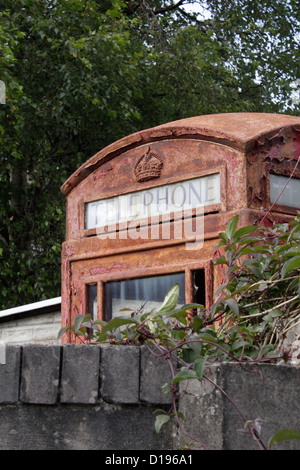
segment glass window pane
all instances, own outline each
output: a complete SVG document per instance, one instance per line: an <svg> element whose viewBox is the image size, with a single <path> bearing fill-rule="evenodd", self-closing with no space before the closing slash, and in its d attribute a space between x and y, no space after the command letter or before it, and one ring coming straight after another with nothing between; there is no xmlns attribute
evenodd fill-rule
<svg viewBox="0 0 300 470"><path fill-rule="evenodd" d="M204 269L199 269L201 270L193 271L193 302L203 305L205 307L206 300L205 291L205 273Z"/></svg>
<svg viewBox="0 0 300 470"><path fill-rule="evenodd" d="M289 182L277 202L279 204L291 207L300 208L300 179L295 178L291 178ZM272 203L276 201L277 198L285 186L289 179L289 177L277 175L270 174L270 200Z"/></svg>
<svg viewBox="0 0 300 470"><path fill-rule="evenodd" d="M143 309L144 312L148 312L158 308L163 301L167 292L175 283L179 283L180 292L179 294L178 305L183 305L185 302L185 273L177 273L165 275L109 282L105 284L105 311L106 321L116 316L127 316L131 312L120 312L121 309L126 308L137 310Z"/></svg>
<svg viewBox="0 0 300 470"><path fill-rule="evenodd" d="M193 302L201 305L206 306L206 302L205 281L205 273L204 269L199 269L201 270L193 271ZM194 308L193 311L193 315L196 315L200 313L200 309Z"/></svg>
<svg viewBox="0 0 300 470"><path fill-rule="evenodd" d="M92 319L96 320L97 318L97 285L95 284L93 285L88 285L87 288L87 314L91 314L92 318Z"/></svg>

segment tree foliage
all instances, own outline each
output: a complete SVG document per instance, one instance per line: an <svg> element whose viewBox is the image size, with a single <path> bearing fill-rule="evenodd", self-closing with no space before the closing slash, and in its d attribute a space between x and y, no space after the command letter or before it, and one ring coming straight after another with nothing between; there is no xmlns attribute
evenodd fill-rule
<svg viewBox="0 0 300 470"><path fill-rule="evenodd" d="M290 101L292 87L299 75L298 45L299 41L299 5L294 0L281 0L276 3L265 0L261 2L245 0L238 1L136 0L12 0L8 2L0 1L0 78L6 85L6 104L0 104L0 251L1 261L0 284L0 309L57 295L60 291L60 247L64 237L64 199L60 193L60 186L73 171L102 147L129 133L176 119L201 114L238 111L257 111L299 113L299 108ZM205 8L200 13L187 9L188 5Z"/></svg>

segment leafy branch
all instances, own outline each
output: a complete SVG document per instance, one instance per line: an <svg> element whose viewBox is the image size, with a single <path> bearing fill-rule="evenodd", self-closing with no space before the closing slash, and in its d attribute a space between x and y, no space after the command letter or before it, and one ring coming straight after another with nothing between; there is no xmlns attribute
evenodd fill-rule
<svg viewBox="0 0 300 470"><path fill-rule="evenodd" d="M205 366L220 361L234 361L244 368L246 365L290 360L294 351L283 347L285 336L288 330L300 323L300 213L288 224L275 225L272 229L264 228L259 230L253 226L238 228L238 216L233 217L226 227L225 233L220 233L220 240L215 250L218 256L214 260L215 266L223 269L224 277L222 284L216 292L214 304L207 309L202 305L195 303L177 307L180 286L176 283L167 293L164 301L158 310L153 312L137 311L126 309L129 313L128 317L114 317L111 321L92 320L91 315L76 315L74 325L61 329L59 336L70 330L84 343L108 343L124 345L145 345L155 357L165 357L170 367L172 375L171 384L162 386L164 393L172 393L172 405L168 411L158 410L154 428L159 433L163 425L174 418L181 432L200 447L207 448L205 444L189 434L183 424L184 417L178 409L178 383L189 380L209 381L229 400L244 422L245 430L249 432L257 443L260 449L267 449L286 438L300 438L295 430L284 430L275 435L267 445L260 439L260 420L249 421L239 408L220 386L210 379L205 372ZM180 371L174 367L174 360L180 367ZM191 317L191 310L196 313Z"/></svg>

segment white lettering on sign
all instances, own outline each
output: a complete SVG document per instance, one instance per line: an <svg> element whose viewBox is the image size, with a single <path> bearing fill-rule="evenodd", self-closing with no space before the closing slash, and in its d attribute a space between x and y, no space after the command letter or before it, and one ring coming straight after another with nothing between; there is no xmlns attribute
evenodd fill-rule
<svg viewBox="0 0 300 470"><path fill-rule="evenodd" d="M133 221L146 219L178 212L186 211L220 203L220 173L214 174L148 189L114 197L90 202L86 204L86 216L85 223L86 229L98 228Z"/></svg>

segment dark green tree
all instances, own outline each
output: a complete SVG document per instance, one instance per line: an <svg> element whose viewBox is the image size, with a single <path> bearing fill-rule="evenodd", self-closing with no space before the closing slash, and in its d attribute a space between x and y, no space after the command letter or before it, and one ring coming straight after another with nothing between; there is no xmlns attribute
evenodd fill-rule
<svg viewBox="0 0 300 470"><path fill-rule="evenodd" d="M254 2L247 0L234 1L100 0L0 0L0 79L6 84L6 103L0 105L0 309L60 295L60 249L64 236L65 202L59 187L73 171L102 147L129 133L176 119L201 114L242 111L257 111L299 113L299 108L290 99L293 85L299 76L298 44L299 40L299 5L292 0ZM188 4L205 8L206 15L187 8Z"/></svg>

